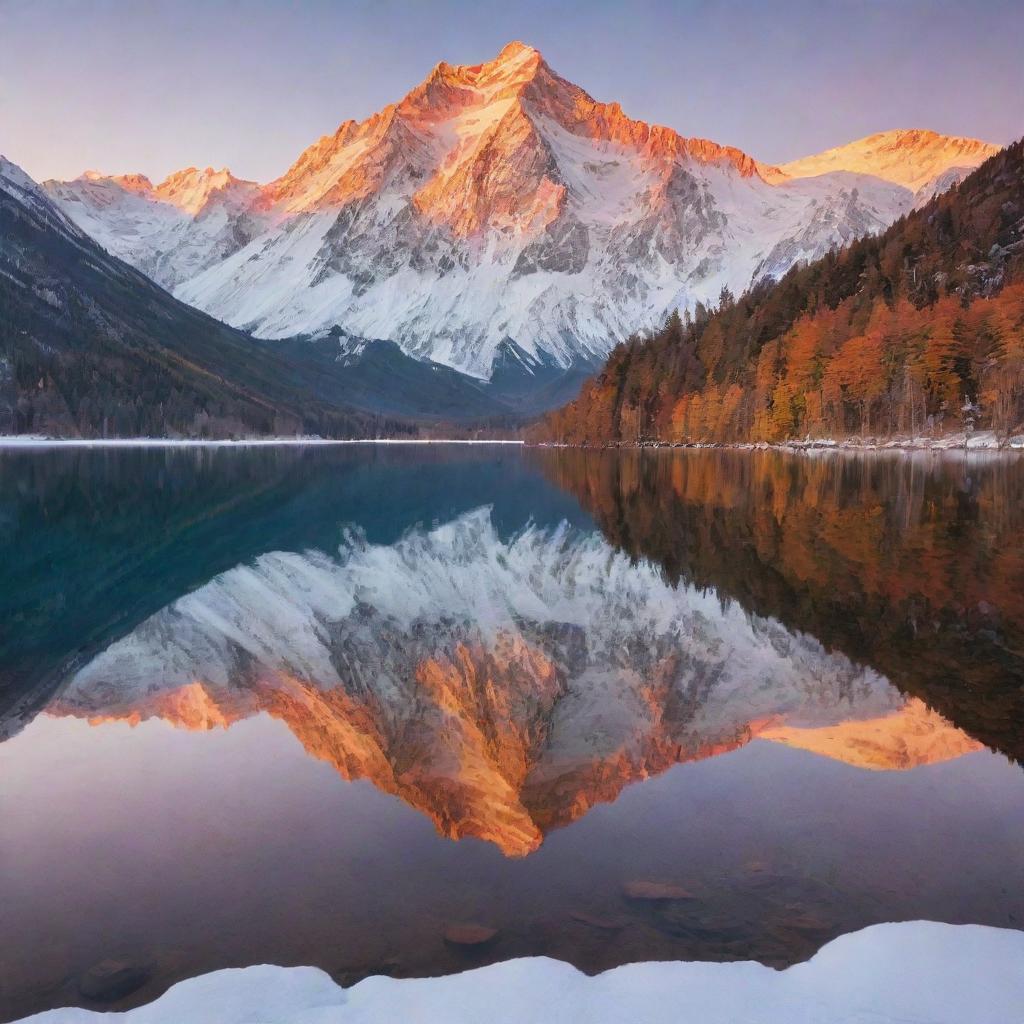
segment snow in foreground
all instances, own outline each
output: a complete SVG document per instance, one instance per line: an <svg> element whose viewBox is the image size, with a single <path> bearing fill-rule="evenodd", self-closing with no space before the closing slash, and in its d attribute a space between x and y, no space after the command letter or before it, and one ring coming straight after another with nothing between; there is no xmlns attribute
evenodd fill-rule
<svg viewBox="0 0 1024 1024"><path fill-rule="evenodd" d="M977 926L911 922L879 925L834 940L810 961L779 972L752 962L726 964L695 962L644 963L624 966L591 979L564 963L544 958L519 959L444 978L397 980L377 976L343 990L319 969L264 966L219 971L178 984L153 1003L124 1013L99 1014L69 1007L28 1018L38 1024L121 1021L130 1024L386 1024L398 1021L446 1024L525 1024L531 1022L606 1024L938 1024L1013 1024L1024 1021L1024 932Z"/></svg>

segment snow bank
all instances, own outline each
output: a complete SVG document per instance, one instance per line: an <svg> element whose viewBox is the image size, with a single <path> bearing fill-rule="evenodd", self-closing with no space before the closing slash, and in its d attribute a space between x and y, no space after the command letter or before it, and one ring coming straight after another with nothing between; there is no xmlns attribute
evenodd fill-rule
<svg viewBox="0 0 1024 1024"><path fill-rule="evenodd" d="M26 1018L39 1024L118 1023L130 1024L385 1024L402 1021L424 1024L522 1024L546 1022L600 1024L911 1024L1013 1024L1024 1021L1024 932L977 926L913 922L879 925L836 939L810 961L779 972L755 963L668 962L627 965L591 979L564 963L544 958L514 960L444 978L405 980L373 977L343 991L320 969L263 966L219 971L180 983L149 1005L123 1013L100 1014L70 1007Z"/></svg>

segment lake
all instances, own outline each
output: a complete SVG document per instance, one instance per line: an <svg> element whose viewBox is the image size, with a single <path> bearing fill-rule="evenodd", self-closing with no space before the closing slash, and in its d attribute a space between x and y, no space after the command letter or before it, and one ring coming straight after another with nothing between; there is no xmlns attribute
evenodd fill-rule
<svg viewBox="0 0 1024 1024"><path fill-rule="evenodd" d="M248 963L316 964L346 985L368 975L431 976L518 956L549 955L594 972L637 959L756 960L779 967L806 959L833 937L877 922L918 918L1024 928L1024 462L1011 457L702 451L591 452L438 445L416 446L12 450L0 453L0 1009L3 1020L64 1004L116 1009L149 1001L181 977ZM99 992L83 983L108 958L130 967L130 991Z"/></svg>

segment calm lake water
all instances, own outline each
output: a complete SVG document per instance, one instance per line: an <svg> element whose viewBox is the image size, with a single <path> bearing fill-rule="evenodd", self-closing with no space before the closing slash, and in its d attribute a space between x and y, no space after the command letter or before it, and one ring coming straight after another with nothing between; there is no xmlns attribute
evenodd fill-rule
<svg viewBox="0 0 1024 1024"><path fill-rule="evenodd" d="M372 973L435 975L514 956L549 954L592 972L640 959L756 959L779 967L808 957L833 936L880 921L923 918L1024 928L1024 460L713 452L592 453L436 446L0 452L0 1016L6 1019L65 1003L115 1009L150 1000L178 979L218 968L264 962L319 965L346 984ZM128 963L141 983L127 997L102 1003L82 995L83 979L106 958Z"/></svg>

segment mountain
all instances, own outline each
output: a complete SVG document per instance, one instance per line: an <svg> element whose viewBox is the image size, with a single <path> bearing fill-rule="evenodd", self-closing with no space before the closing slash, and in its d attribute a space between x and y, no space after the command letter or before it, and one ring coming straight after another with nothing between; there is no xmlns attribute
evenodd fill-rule
<svg viewBox="0 0 1024 1024"><path fill-rule="evenodd" d="M930 198L940 180L945 184L943 191L999 151L1000 147L971 138L945 136L929 130L911 129L877 133L854 142L788 163L773 169L775 179L802 178L838 171L868 174L910 189L919 197Z"/></svg>
<svg viewBox="0 0 1024 1024"><path fill-rule="evenodd" d="M486 430L518 429L535 416L553 409L576 396L585 378L596 369L597 363L586 362L565 369L547 355L530 356L509 340L499 346L490 380L482 380L431 360L412 357L393 341L353 337L335 326L325 335L284 339L275 343L280 351L300 364L309 361L311 352L344 387L345 400L358 408L377 413L415 418L421 421L447 423Z"/></svg>
<svg viewBox="0 0 1024 1024"><path fill-rule="evenodd" d="M749 615L737 604L724 605L712 590L671 586L654 566L612 551L598 533L530 526L504 541L483 507L428 531L418 527L386 546L347 532L335 553L271 551L216 577L152 616L81 668L48 709L48 714L81 716L93 723L158 717L189 730L225 727L262 711L285 722L311 755L332 765L344 778L366 778L431 817L442 835L487 839L511 857L535 851L548 831L576 820L597 804L614 800L625 786L680 763L731 750L760 736L875 769L937 762L977 749L979 745L918 702L909 703L881 677L772 620Z"/></svg>
<svg viewBox="0 0 1024 1024"><path fill-rule="evenodd" d="M46 183L49 193L84 231L201 310L264 338L325 334L335 326L351 336L391 340L407 353L485 379L506 368L510 351L557 369L588 367L634 332L661 324L668 310L714 304L724 287L735 293L867 233L878 232L915 205L918 190L952 169L978 164L992 147L966 140L894 141L895 155L883 146L869 147L847 166L769 168L736 149L628 118L616 103L600 103L553 71L535 48L512 42L488 63L459 67L442 62L404 98L362 122L346 121L305 150L281 178L259 187L207 169L203 187L110 178ZM568 392L573 379L554 386Z"/></svg>
<svg viewBox="0 0 1024 1024"><path fill-rule="evenodd" d="M44 432L67 436L294 434L303 432L345 436L408 434L427 429L452 434L469 428L493 431L514 428L526 417L556 406L576 392L587 366L569 372L547 360L510 360L513 365L487 382L431 361L412 358L393 342L355 338L336 328L317 339L259 340L230 328L175 299L148 278L106 252L64 214L51 189L45 192L14 164L0 163L0 196L6 244L0 258L0 350L5 364L0 379L0 433ZM78 195L114 198L122 211L135 209L159 194L171 236L192 224L192 233L174 253L194 252L195 231L224 225L225 209L251 184L209 170L173 176L154 188L142 175L106 180L89 173L73 184ZM200 206L195 221L187 211Z"/></svg>
<svg viewBox="0 0 1024 1024"><path fill-rule="evenodd" d="M90 170L71 182L45 181L43 189L82 230L113 254L136 267L168 290L229 256L264 231L268 223L259 212L260 189L255 183L238 180L226 170L188 168L171 175L156 187L142 174L106 176Z"/></svg>
<svg viewBox="0 0 1024 1024"><path fill-rule="evenodd" d="M724 296L717 309L684 321L676 314L650 340L620 346L575 402L549 417L533 437L579 444L633 443L644 438L673 442L767 442L809 438L926 438L983 427L1007 438L1024 431L1024 140L996 153L951 191L933 198L878 236L862 238L814 263L792 269L779 282L760 284L737 300ZM868 146L868 155L888 150Z"/></svg>
<svg viewBox="0 0 1024 1024"><path fill-rule="evenodd" d="M333 373L334 360L318 360L313 349L301 360L290 360L273 344L257 341L177 300L139 272L108 253L77 227L22 170L0 157L0 381L0 433L48 432L69 436L285 434L308 433L349 436L414 430L407 424L384 421L355 411L346 403L344 382ZM132 187L147 188L141 180Z"/></svg>

